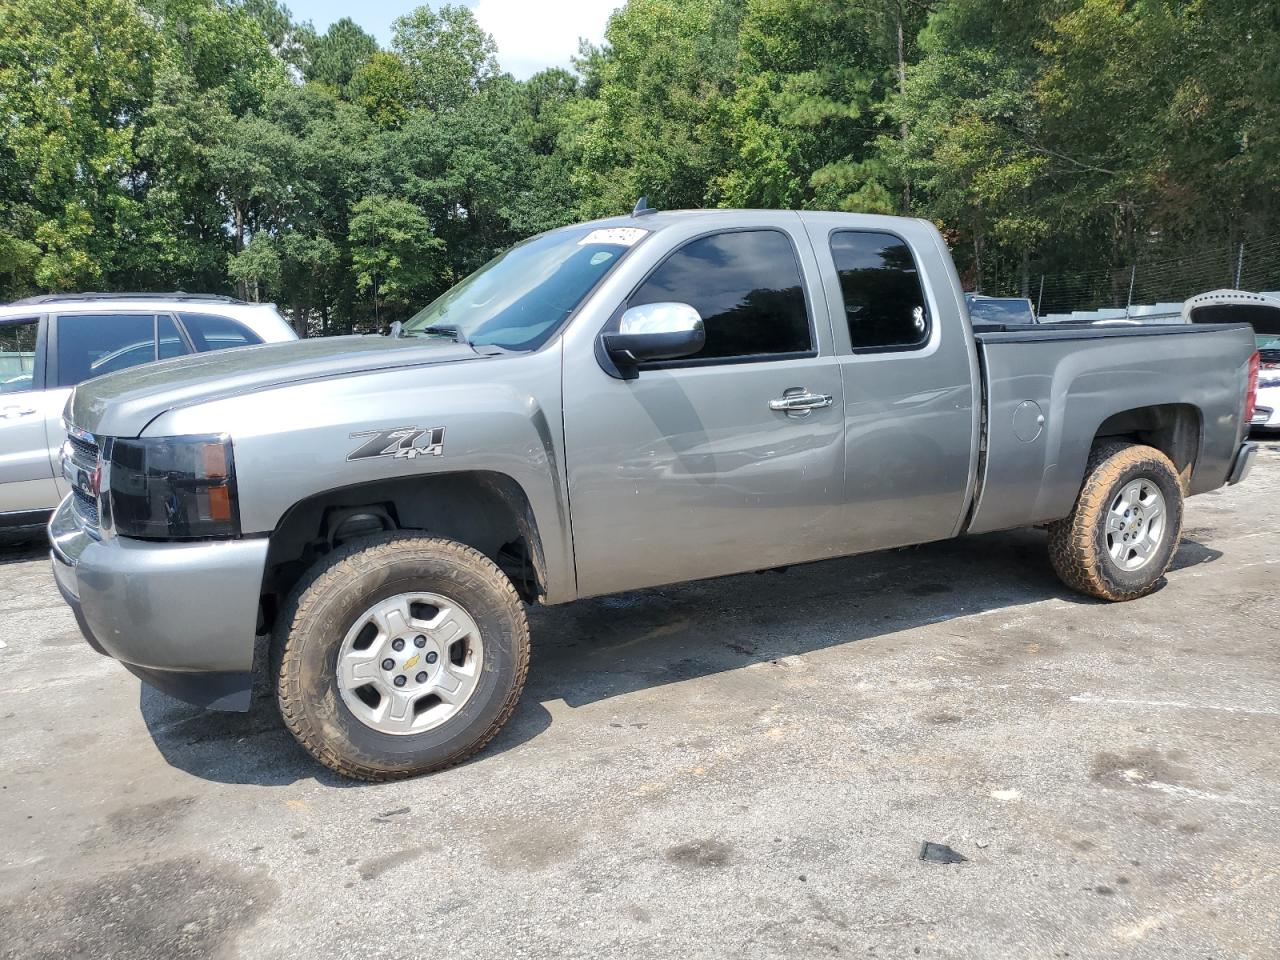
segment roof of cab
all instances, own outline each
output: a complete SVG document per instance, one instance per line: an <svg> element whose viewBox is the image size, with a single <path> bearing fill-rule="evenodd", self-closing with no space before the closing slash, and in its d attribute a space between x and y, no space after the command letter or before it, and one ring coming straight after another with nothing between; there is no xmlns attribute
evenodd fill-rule
<svg viewBox="0 0 1280 960"><path fill-rule="evenodd" d="M894 224L913 223L933 226L929 221L919 218L840 211L758 209L746 208L728 208L656 210L650 208L638 212L603 218L586 223L572 224L560 229L570 229L584 227L637 227L653 232L690 221L706 221L710 227L724 221L740 224L747 224L754 218L777 218L789 215L805 221L838 219L849 222L850 228L860 226L867 229L886 229Z"/></svg>

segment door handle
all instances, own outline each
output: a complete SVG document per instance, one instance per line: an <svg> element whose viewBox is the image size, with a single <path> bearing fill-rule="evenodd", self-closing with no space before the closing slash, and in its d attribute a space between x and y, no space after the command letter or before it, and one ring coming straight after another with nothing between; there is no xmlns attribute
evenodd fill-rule
<svg viewBox="0 0 1280 960"><path fill-rule="evenodd" d="M0 410L0 418L4 418L8 419L32 415L38 411L33 407L21 408L17 406L9 406Z"/></svg>
<svg viewBox="0 0 1280 960"><path fill-rule="evenodd" d="M833 402L833 397L829 395L814 394L806 391L785 394L783 397L769 400L769 406L771 410L789 413L800 413L805 416L814 409L831 406Z"/></svg>

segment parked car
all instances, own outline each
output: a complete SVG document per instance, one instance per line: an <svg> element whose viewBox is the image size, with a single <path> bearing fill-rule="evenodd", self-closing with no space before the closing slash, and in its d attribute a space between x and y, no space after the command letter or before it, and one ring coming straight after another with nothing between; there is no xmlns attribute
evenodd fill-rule
<svg viewBox="0 0 1280 960"><path fill-rule="evenodd" d="M70 491L61 474L60 451L66 436L60 418L72 387L85 380L146 363L232 347L297 339L292 329L270 305L249 304L223 297L182 294L78 294L35 297L0 306L0 537L10 540L39 536L58 502Z"/></svg>
<svg viewBox="0 0 1280 960"><path fill-rule="evenodd" d="M1022 328L974 334L943 237L925 220L821 212L690 211L627 216L549 231L504 253L410 319L397 337L336 338L262 347L118 373L78 386L67 409L71 435L65 467L73 489L50 523L55 578L90 644L162 690L209 708L247 709L254 669L270 671L285 724L316 759L344 775L380 781L453 765L487 744L512 714L529 666L529 634L523 602L550 603L1028 525L1047 524L1051 565L1071 588L1108 600L1129 600L1155 589L1178 548L1184 498L1244 479L1257 449L1245 441L1254 340L1247 327ZM255 633L272 632L272 655L254 664Z"/></svg>
<svg viewBox="0 0 1280 960"><path fill-rule="evenodd" d="M1019 297L994 297L973 293L965 293L965 300L972 324L1034 324L1039 323L1031 299Z"/></svg>
<svg viewBox="0 0 1280 960"><path fill-rule="evenodd" d="M1280 299L1269 295L1236 290L1218 290L1191 298L1183 306L1183 320L1188 323L1202 323L1241 322L1250 324L1255 337L1260 367L1256 403L1251 423L1254 429L1267 432L1280 431Z"/></svg>

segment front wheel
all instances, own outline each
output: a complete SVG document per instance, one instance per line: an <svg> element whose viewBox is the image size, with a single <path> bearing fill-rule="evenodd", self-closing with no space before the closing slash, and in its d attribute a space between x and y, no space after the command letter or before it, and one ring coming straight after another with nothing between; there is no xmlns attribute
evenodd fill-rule
<svg viewBox="0 0 1280 960"><path fill-rule="evenodd" d="M322 763L342 775L365 780L389 780L421 774L455 764L484 747L509 719L523 687L529 662L529 634L523 606L508 577L483 554L457 542L395 532L340 548L319 562L293 592L277 638L277 700L286 725L306 750Z"/></svg>
<svg viewBox="0 0 1280 960"><path fill-rule="evenodd" d="M1152 447L1118 442L1101 443L1090 457L1085 480L1071 515L1048 526L1048 543L1051 562L1059 578L1074 590L1105 600L1122 601L1149 594L1168 570L1179 543L1183 512L1182 486L1173 464L1166 455Z"/></svg>

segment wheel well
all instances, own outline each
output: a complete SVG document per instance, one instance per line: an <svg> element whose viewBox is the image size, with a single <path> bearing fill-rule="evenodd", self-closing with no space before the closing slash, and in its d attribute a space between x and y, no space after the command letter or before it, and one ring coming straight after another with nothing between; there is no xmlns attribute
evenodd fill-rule
<svg viewBox="0 0 1280 960"><path fill-rule="evenodd" d="M1165 453L1173 463L1185 492L1188 488L1202 441L1202 415L1198 408L1189 404L1164 404L1137 408L1114 414L1101 424L1095 435L1094 443L1107 439L1124 439L1148 445Z"/></svg>
<svg viewBox="0 0 1280 960"><path fill-rule="evenodd" d="M477 471L388 480L325 491L298 502L285 513L271 535L264 578L259 628L261 633L269 631L285 598L307 569L336 546L385 530L419 530L471 546L486 555L507 572L521 597L530 603L541 599L546 591L541 543L528 500L518 482L503 474Z"/></svg>

